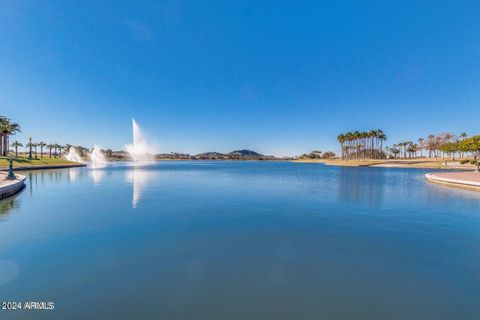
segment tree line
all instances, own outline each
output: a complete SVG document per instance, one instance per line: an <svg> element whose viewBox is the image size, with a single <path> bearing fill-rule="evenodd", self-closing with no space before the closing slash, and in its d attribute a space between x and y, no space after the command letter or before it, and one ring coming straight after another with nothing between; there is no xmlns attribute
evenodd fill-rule
<svg viewBox="0 0 480 320"><path fill-rule="evenodd" d="M473 151L466 151L465 147L462 147L463 141L467 139L468 135L466 133L462 133L458 136L449 132L435 135L431 134L425 138L418 138L417 142L407 141L400 142L391 146L393 147L386 147L385 151L388 158L404 158L404 159L421 157L436 158L445 158L445 156L450 157L454 160L456 155L460 158L464 157L466 153L470 153Z"/></svg>
<svg viewBox="0 0 480 320"><path fill-rule="evenodd" d="M438 158L443 158L448 157L455 161L455 157L462 158L469 156L473 157L472 164L476 164L478 169L480 162L478 159L480 156L480 135L476 135L469 137L466 133L462 133L458 136L448 132L435 135L431 134L424 138L418 138L417 142L407 141L403 141L390 146L383 147L383 143L387 138L381 129L376 130L348 132L343 134L338 135L337 140L340 144L341 148L341 157L343 160L358 159L384 159L388 158L393 159L410 159L419 157Z"/></svg>
<svg viewBox="0 0 480 320"><path fill-rule="evenodd" d="M358 132L360 131L342 133L338 135L337 140L340 144L341 148L341 157L343 160L356 159L378 159L385 158L385 155L383 151L383 142L386 141L387 137L381 129L373 130Z"/></svg>
<svg viewBox="0 0 480 320"><path fill-rule="evenodd" d="M336 155L334 152L330 151L323 152L319 150L314 150L309 153L307 153L303 154L298 157L300 159L331 159L336 157Z"/></svg>
<svg viewBox="0 0 480 320"><path fill-rule="evenodd" d="M75 146L68 144L63 145L56 143L47 143L44 141L33 142L31 137L27 140L29 141L24 144L17 140L13 141L10 145L10 136L14 135L21 132L21 128L19 124L6 117L7 116L0 115L0 156L6 157L10 155L11 151L9 147L13 148L13 152L16 158L21 152L20 148L25 147L24 152L24 156L29 159L38 158L38 154L42 158L47 155L51 158L61 157L63 151L64 152L69 153L70 148L75 147L82 157L92 150L82 146ZM108 156L112 154L112 150L108 149L104 151Z"/></svg>
<svg viewBox="0 0 480 320"><path fill-rule="evenodd" d="M13 135L19 132L21 132L21 129L19 124L14 122L10 119L4 116L0 115L0 155L3 156L7 156L9 152L9 139L10 135Z"/></svg>

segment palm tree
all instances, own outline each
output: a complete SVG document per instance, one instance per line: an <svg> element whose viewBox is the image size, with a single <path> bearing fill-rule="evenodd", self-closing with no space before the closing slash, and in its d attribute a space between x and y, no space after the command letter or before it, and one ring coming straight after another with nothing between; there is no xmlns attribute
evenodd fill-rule
<svg viewBox="0 0 480 320"><path fill-rule="evenodd" d="M422 138L420 138L416 141L418 142L418 146L420 150L420 157L423 157L423 145L424 139Z"/></svg>
<svg viewBox="0 0 480 320"><path fill-rule="evenodd" d="M468 135L464 132L459 135L460 139L461 140L465 140L463 139L467 138ZM462 150L460 153L460 158L463 158L464 157L464 153Z"/></svg>
<svg viewBox="0 0 480 320"><path fill-rule="evenodd" d="M59 145L61 144L56 143L53 145L54 151L54 155L55 159L57 157L60 152L61 154L61 152L63 148L63 146ZM57 153L57 149L59 150Z"/></svg>
<svg viewBox="0 0 480 320"><path fill-rule="evenodd" d="M340 143L341 147L341 157L343 161L344 159L344 149L345 135L343 134L339 134L337 137L337 141Z"/></svg>
<svg viewBox="0 0 480 320"><path fill-rule="evenodd" d="M381 129L373 130L358 132L360 131L342 133L337 136L337 141L341 144L342 159L347 160L351 157L357 159L362 159L371 158L373 159L385 157L385 153L383 151L383 142L386 141L386 136Z"/></svg>
<svg viewBox="0 0 480 320"><path fill-rule="evenodd" d="M52 149L56 146L53 144L49 144L46 146L49 150L49 158L53 157L52 156Z"/></svg>
<svg viewBox="0 0 480 320"><path fill-rule="evenodd" d="M381 129L377 129L376 134L378 141L379 139L379 144L378 149L380 154L382 154L383 150L383 142L387 140L387 136L386 135Z"/></svg>
<svg viewBox="0 0 480 320"><path fill-rule="evenodd" d="M29 137L29 141L26 145L26 146L29 150L28 155L29 153L28 159L32 159L32 148L34 145L34 143L32 143L32 139L33 138Z"/></svg>
<svg viewBox="0 0 480 320"><path fill-rule="evenodd" d="M434 140L435 136L433 134L429 134L427 138L427 148L429 152L429 158L433 157L432 156L432 152L434 149Z"/></svg>
<svg viewBox="0 0 480 320"><path fill-rule="evenodd" d="M18 147L22 147L23 145L23 144L16 140L12 143L12 145L11 146L15 148L15 156L18 157Z"/></svg>
<svg viewBox="0 0 480 320"><path fill-rule="evenodd" d="M48 145L43 141L42 141L38 143L38 145L40 148L41 159L42 157L43 159L43 148Z"/></svg>
<svg viewBox="0 0 480 320"><path fill-rule="evenodd" d="M33 143L34 152L36 160L38 158L37 153L37 148L39 144L37 143Z"/></svg>
<svg viewBox="0 0 480 320"><path fill-rule="evenodd" d="M17 132L21 132L20 125L3 116L0 116L0 155L3 156L8 156L9 142L9 136L12 135L16 134Z"/></svg>

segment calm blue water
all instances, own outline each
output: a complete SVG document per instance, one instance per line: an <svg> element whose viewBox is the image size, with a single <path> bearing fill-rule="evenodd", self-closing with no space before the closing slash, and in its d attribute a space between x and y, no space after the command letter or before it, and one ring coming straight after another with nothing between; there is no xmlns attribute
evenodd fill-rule
<svg viewBox="0 0 480 320"><path fill-rule="evenodd" d="M344 168L310 164L278 162L164 162L136 169L122 164L98 169L83 168L29 172L27 187L18 196L0 202L0 300L17 301L54 301L54 311L0 311L0 319L340 319L480 319L480 193L430 184L423 179L427 170L374 168Z"/></svg>

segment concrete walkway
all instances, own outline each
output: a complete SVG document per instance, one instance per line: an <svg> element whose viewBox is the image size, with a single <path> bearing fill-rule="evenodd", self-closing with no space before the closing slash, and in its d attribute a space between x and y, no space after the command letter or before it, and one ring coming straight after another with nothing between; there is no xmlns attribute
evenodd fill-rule
<svg viewBox="0 0 480 320"><path fill-rule="evenodd" d="M470 172L450 172L434 173L426 174L425 176L427 180L433 182L440 183L453 186L462 187L480 190L480 173L478 172L468 171Z"/></svg>
<svg viewBox="0 0 480 320"><path fill-rule="evenodd" d="M16 175L17 179L15 180L8 180L6 179L7 175L2 173L0 173L0 200L1 200L12 195L13 195L18 192L24 187L25 183L26 177L22 175Z"/></svg>

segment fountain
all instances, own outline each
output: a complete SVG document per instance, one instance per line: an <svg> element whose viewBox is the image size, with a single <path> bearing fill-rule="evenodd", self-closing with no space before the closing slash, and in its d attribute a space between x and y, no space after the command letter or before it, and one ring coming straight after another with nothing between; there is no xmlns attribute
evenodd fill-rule
<svg viewBox="0 0 480 320"><path fill-rule="evenodd" d="M68 154L67 153L66 158L69 162L70 161L81 163L83 162L83 160L80 155L78 151L75 147L70 147Z"/></svg>
<svg viewBox="0 0 480 320"><path fill-rule="evenodd" d="M94 145L94 147L92 151L89 155L89 157L91 161L92 164L104 164L108 163L108 162L103 152L99 146L98 145Z"/></svg>
<svg viewBox="0 0 480 320"><path fill-rule="evenodd" d="M133 139L133 143L125 146L127 150L134 162L150 162L154 160L153 155L149 151L151 149L147 143L141 130L134 118L132 118Z"/></svg>

